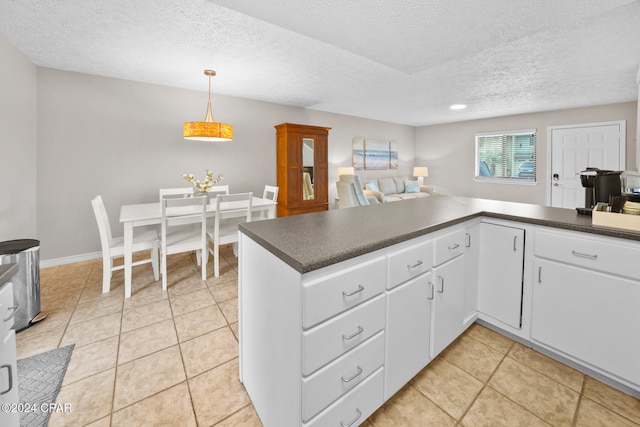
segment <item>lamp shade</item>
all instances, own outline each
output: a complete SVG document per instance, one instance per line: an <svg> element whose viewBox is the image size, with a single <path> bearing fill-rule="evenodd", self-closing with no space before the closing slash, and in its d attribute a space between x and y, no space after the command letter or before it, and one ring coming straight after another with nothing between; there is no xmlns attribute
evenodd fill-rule
<svg viewBox="0 0 640 427"><path fill-rule="evenodd" d="M413 172L413 176L420 177L427 177L428 175L428 167L414 167Z"/></svg>
<svg viewBox="0 0 640 427"><path fill-rule="evenodd" d="M355 174L354 167L338 167L337 174L339 178L342 175L353 175Z"/></svg>
<svg viewBox="0 0 640 427"><path fill-rule="evenodd" d="M184 139L206 141L228 141L232 140L233 134L233 125L214 122L203 121L205 122L184 122Z"/></svg>
<svg viewBox="0 0 640 427"><path fill-rule="evenodd" d="M216 72L212 70L205 70L204 73L209 78L208 99L206 116L204 121L190 122L185 122L183 129L183 137L187 140L212 141L231 141L233 137L233 128L231 125L222 123L214 122L212 118L211 97L211 77L216 75Z"/></svg>

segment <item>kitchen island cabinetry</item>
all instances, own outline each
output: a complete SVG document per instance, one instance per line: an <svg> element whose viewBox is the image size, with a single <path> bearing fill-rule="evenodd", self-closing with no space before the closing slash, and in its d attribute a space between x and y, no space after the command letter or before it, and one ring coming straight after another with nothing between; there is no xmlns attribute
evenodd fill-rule
<svg viewBox="0 0 640 427"><path fill-rule="evenodd" d="M587 366L597 372L605 374L629 386L640 387L640 340L637 335L640 322L640 277L637 264L640 259L640 247L623 242L613 242L579 236L574 233L538 231L536 237L535 282L533 288L533 300L531 337L533 341L569 359ZM620 259L629 263L619 264L619 269L612 268L612 262L620 263ZM636 280L626 277L635 275ZM606 260L615 257L617 261Z"/></svg>
<svg viewBox="0 0 640 427"><path fill-rule="evenodd" d="M239 311L240 377L264 426L290 426L359 425L465 330L476 317L490 326L575 367L606 380L633 395L640 396L640 344L636 330L640 320L640 292L637 262L640 257L640 233L594 228L590 220L570 210L504 202L450 197L438 197L301 215L240 225L239 260ZM517 232L494 240L508 242L509 250L517 255L511 266L519 266L512 278L489 292L476 281L483 262L500 266L503 256L481 241L504 229ZM478 292L483 293L481 306L488 314L477 311ZM508 300L488 301L502 299L501 286L508 286ZM493 225L482 229L485 221Z"/></svg>

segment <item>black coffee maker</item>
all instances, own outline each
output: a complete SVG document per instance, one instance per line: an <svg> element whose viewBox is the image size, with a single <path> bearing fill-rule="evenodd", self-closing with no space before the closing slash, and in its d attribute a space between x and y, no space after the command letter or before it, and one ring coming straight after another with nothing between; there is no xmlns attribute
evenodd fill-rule
<svg viewBox="0 0 640 427"><path fill-rule="evenodd" d="M591 214L593 208L598 202L609 203L609 196L621 196L621 183L620 176L623 171L602 170L598 168L588 167L580 173L581 184L585 189L585 208L576 207L577 211L582 214Z"/></svg>

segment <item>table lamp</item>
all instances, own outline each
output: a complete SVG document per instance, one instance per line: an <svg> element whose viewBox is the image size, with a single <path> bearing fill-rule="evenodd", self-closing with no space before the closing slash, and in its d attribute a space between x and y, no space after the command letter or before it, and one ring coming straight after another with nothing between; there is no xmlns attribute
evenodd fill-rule
<svg viewBox="0 0 640 427"><path fill-rule="evenodd" d="M353 175L355 174L354 167L338 167L337 172L338 178L342 175Z"/></svg>
<svg viewBox="0 0 640 427"><path fill-rule="evenodd" d="M424 185L424 177L428 177L428 167L414 167L413 172L413 176L418 177L418 181L420 185L420 186Z"/></svg>

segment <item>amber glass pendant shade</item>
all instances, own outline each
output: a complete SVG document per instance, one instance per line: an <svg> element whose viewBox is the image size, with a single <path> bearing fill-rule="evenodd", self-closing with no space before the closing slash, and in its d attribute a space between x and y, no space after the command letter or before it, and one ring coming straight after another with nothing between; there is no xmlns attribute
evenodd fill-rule
<svg viewBox="0 0 640 427"><path fill-rule="evenodd" d="M212 118L211 105L211 77L216 75L215 71L211 70L205 70L203 73L209 77L209 83L207 113L204 121L196 122L185 122L183 131L184 139L190 140L211 141L231 141L233 136L233 127L229 124L214 122Z"/></svg>

